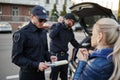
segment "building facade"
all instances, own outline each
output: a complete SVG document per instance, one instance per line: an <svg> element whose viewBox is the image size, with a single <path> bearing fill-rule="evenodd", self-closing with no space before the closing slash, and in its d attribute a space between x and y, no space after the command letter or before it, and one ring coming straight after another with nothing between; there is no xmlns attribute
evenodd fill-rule
<svg viewBox="0 0 120 80"><path fill-rule="evenodd" d="M24 16L24 20L27 20L27 16L29 16L29 14L33 6L37 5L41 5L42 6L46 9L49 16L50 16L51 12L52 8L53 10L53 5L56 4L57 10L58 12L62 11L63 7L62 9L64 3L66 3L66 5L67 9L66 7L67 12L70 12L69 7L72 5L70 0L16 0L18 1L14 0L0 0L0 16L4 17L3 16L11 17L13 18L10 20L11 19L7 19L11 21L12 20L13 20L17 21L17 18L15 19L12 17L17 17L23 18ZM0 20L5 20L1 18ZM18 19L19 22L20 19Z"/></svg>
<svg viewBox="0 0 120 80"><path fill-rule="evenodd" d="M62 9L64 3L66 3L66 11L69 12L70 12L69 7L72 5L71 0L0 0L0 21L7 21L11 23L14 29L16 29L16 26L18 26L22 24L23 22L27 22L29 19L29 14L32 8L36 5L40 5L44 7L46 9L49 16L51 15L51 11L53 8L54 4L56 4L57 10L58 12L62 11L63 7Z"/></svg>

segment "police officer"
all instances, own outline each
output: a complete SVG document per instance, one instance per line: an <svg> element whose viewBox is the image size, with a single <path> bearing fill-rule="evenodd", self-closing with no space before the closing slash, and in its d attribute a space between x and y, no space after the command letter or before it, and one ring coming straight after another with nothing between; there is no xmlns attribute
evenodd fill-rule
<svg viewBox="0 0 120 80"><path fill-rule="evenodd" d="M34 7L31 12L30 16L30 20L29 24L28 24L18 31L14 33L13 37L13 41L12 56L12 62L20 67L19 80L45 80L44 70L48 68L48 67L45 63L45 61L50 61L50 53L48 51L48 47L47 40L46 31L43 26L43 24L47 21L48 15L47 17L46 11L42 6L38 6L38 5Z"/></svg>
<svg viewBox="0 0 120 80"><path fill-rule="evenodd" d="M64 21L65 22L60 23L62 22L58 22L58 23L53 25L50 30L50 34L49 35L51 39L50 46L50 50L52 55L56 55L59 62L60 59L61 60L68 60L68 52L67 54L68 48L68 43L70 42L74 47L79 48L79 44L75 39L74 34L72 28L72 27L74 24L76 20L73 14L69 13L67 14L66 14L64 18L65 18ZM53 80L57 80L59 72L60 74L60 76L61 80L68 80L67 78L68 68L68 64L66 65L59 66L57 67L53 67L50 75L50 79Z"/></svg>

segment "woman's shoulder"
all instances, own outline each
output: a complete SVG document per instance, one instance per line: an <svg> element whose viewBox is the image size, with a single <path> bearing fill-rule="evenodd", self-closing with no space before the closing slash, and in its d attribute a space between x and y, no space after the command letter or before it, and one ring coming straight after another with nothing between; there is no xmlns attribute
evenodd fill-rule
<svg viewBox="0 0 120 80"><path fill-rule="evenodd" d="M106 69L113 68L113 62L111 62L107 59L106 58L96 57L97 58L90 59L88 62L88 66L89 66L93 69L98 71Z"/></svg>

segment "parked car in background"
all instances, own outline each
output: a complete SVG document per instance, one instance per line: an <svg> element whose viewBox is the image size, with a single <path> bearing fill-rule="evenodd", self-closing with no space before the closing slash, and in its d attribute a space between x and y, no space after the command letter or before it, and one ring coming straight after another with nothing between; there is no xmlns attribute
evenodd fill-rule
<svg viewBox="0 0 120 80"><path fill-rule="evenodd" d="M6 22L0 22L0 32L12 32L12 25L11 27L10 23Z"/></svg>
<svg viewBox="0 0 120 80"><path fill-rule="evenodd" d="M19 27L18 25L18 29L21 29L22 28L30 22L23 22Z"/></svg>
<svg viewBox="0 0 120 80"><path fill-rule="evenodd" d="M84 32L85 36L85 38L81 41L80 41L79 45L80 43L80 48L87 48L88 50L95 49L91 47L91 38L92 32L91 34L93 26L93 25L98 19L106 17L112 18L116 20L116 19L111 10L107 8L101 6L96 3L86 2L82 3L81 3L71 6L73 7L70 7L72 13L73 13L77 16L79 17L78 23L79 22L81 26L82 32ZM78 48L74 48L72 54L72 56L70 60L69 66L69 70L70 74L69 74L72 79L72 75L73 76L75 71L77 67L78 58L77 57Z"/></svg>

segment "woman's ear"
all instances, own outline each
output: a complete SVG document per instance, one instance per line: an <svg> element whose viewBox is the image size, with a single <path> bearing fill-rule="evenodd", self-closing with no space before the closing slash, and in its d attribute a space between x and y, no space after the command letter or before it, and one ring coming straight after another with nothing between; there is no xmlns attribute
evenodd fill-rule
<svg viewBox="0 0 120 80"><path fill-rule="evenodd" d="M98 42L101 42L103 38L103 33L101 31L98 35Z"/></svg>

